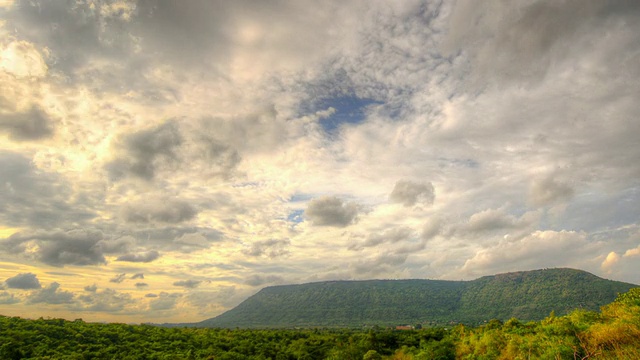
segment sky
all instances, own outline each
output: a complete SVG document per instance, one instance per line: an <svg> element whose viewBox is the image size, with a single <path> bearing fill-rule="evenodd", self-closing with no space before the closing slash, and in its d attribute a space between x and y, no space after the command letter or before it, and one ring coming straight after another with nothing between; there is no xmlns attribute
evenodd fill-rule
<svg viewBox="0 0 640 360"><path fill-rule="evenodd" d="M640 284L640 4L636 0L487 1L308 1L0 0L0 314L33 318L48 317L134 323L194 322L217 316L267 286L334 280L401 279L405 278L467 280L498 273L554 267L578 268L605 278Z"/></svg>

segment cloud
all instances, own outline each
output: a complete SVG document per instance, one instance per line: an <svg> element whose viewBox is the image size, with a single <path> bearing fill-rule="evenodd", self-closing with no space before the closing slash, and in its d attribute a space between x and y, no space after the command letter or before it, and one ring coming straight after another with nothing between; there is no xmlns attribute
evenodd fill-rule
<svg viewBox="0 0 640 360"><path fill-rule="evenodd" d="M290 245L290 241L285 239L281 240L277 239L268 239L270 240L256 241L251 243L249 247L242 250L242 253L254 257L265 256L269 258L275 258L288 255L290 251L286 248Z"/></svg>
<svg viewBox="0 0 640 360"><path fill-rule="evenodd" d="M268 275L264 276L255 274L250 276L245 279L244 283L251 286L261 286L267 284L278 284L283 282L285 280L281 276L273 275Z"/></svg>
<svg viewBox="0 0 640 360"><path fill-rule="evenodd" d="M116 261L139 262L147 263L155 260L160 257L160 252L153 250L145 252L137 253L125 254L118 257Z"/></svg>
<svg viewBox="0 0 640 360"><path fill-rule="evenodd" d="M44 263L55 266L75 265L80 266L102 264L106 263L102 250L98 244L103 238L102 231L78 229L67 231L55 230L50 232L44 231L17 233L4 240L2 243L3 248L10 253L21 253L25 256L35 256L36 259Z"/></svg>
<svg viewBox="0 0 640 360"><path fill-rule="evenodd" d="M136 244L138 249L153 249L146 252L152 251L175 252L188 253L209 248L217 241L225 240L224 233L218 230L203 227L189 226L164 226L161 222L154 224L135 224L136 226L130 230L130 236ZM133 249L137 248L132 248L121 252L131 253Z"/></svg>
<svg viewBox="0 0 640 360"><path fill-rule="evenodd" d="M95 284L87 286L84 287L84 291L91 292L95 293L96 292L98 287L96 286L98 285Z"/></svg>
<svg viewBox="0 0 640 360"><path fill-rule="evenodd" d="M0 202L4 205L0 211L0 221L4 226L50 228L60 227L66 224L80 223L95 217L94 213L83 200L81 192L72 197L72 187L65 179L55 172L44 171L37 168L31 159L21 154L0 149L0 166L3 170L0 174ZM78 199L70 202L70 198Z"/></svg>
<svg viewBox="0 0 640 360"><path fill-rule="evenodd" d="M129 278L132 279L144 279L144 274L142 273L137 273L133 275Z"/></svg>
<svg viewBox="0 0 640 360"><path fill-rule="evenodd" d="M619 262L621 258L617 253L612 251L608 254L603 262L602 261L601 268L604 270L608 270Z"/></svg>
<svg viewBox="0 0 640 360"><path fill-rule="evenodd" d="M19 79L28 78L40 78L46 76L48 68L41 53L32 43L25 41L11 41L7 46L0 50L0 69L14 76Z"/></svg>
<svg viewBox="0 0 640 360"><path fill-rule="evenodd" d="M19 274L5 280L5 284L6 284L8 288L23 289L39 289L42 287L40 283L35 274L29 273L22 273L24 274Z"/></svg>
<svg viewBox="0 0 640 360"><path fill-rule="evenodd" d="M60 283L54 282L48 286L39 290L33 291L27 298L27 302L31 304L37 304L41 303L52 304L70 304L74 302L74 295L71 291L60 290Z"/></svg>
<svg viewBox="0 0 640 360"><path fill-rule="evenodd" d="M369 234L366 238L362 243L355 243L349 246L349 250L358 250L369 247L375 247L382 244L393 244L408 240L413 236L414 230L408 227L397 227L378 232Z"/></svg>
<svg viewBox="0 0 640 360"><path fill-rule="evenodd" d="M149 286L147 283L141 282L137 282L139 283L135 283L136 288L145 288Z"/></svg>
<svg viewBox="0 0 640 360"><path fill-rule="evenodd" d="M509 271L516 269L525 270L547 267L567 266L585 255L581 252L588 252L586 234L572 231L549 231L536 231L525 237L521 238L506 237L497 244L477 251L474 256L465 261L462 271L467 274L477 276Z"/></svg>
<svg viewBox="0 0 640 360"><path fill-rule="evenodd" d="M126 273L121 273L110 279L109 281L115 283L122 283L126 278Z"/></svg>
<svg viewBox="0 0 640 360"><path fill-rule="evenodd" d="M472 233L477 233L494 231L499 230L522 229L532 224L536 219L536 213L530 213L524 214L521 218L517 218L511 214L507 214L503 209L488 209L474 214L469 218L466 230Z"/></svg>
<svg viewBox="0 0 640 360"><path fill-rule="evenodd" d="M53 132L51 121L45 112L37 106L33 106L28 112L11 114L4 114L0 113L0 132L6 132L11 140L16 141L25 141L38 140L52 136Z"/></svg>
<svg viewBox="0 0 640 360"><path fill-rule="evenodd" d="M640 256L640 246L639 246L636 248L630 249L626 251L625 252L623 256L626 257L631 257Z"/></svg>
<svg viewBox="0 0 640 360"><path fill-rule="evenodd" d="M361 276L376 276L379 274L389 273L393 269L405 263L408 257L406 253L400 254L386 253L367 259L358 261L350 266L355 274Z"/></svg>
<svg viewBox="0 0 640 360"><path fill-rule="evenodd" d="M20 301L19 299L14 296L14 294L12 294L6 291L0 291L0 304L4 304L6 305L19 303Z"/></svg>
<svg viewBox="0 0 640 360"><path fill-rule="evenodd" d="M153 223L157 222L174 224L179 223L193 219L197 214L197 210L187 202L176 199L146 199L133 204L127 203L122 211L122 216L125 221L131 223Z"/></svg>
<svg viewBox="0 0 640 360"><path fill-rule="evenodd" d="M156 298L149 303L150 310L157 311L170 310L175 308L177 301L182 295L178 293L173 293L161 292Z"/></svg>
<svg viewBox="0 0 640 360"><path fill-rule="evenodd" d="M421 238L426 241L430 240L436 236L441 232L442 224L441 220L437 218L430 218L424 225L422 229Z"/></svg>
<svg viewBox="0 0 640 360"><path fill-rule="evenodd" d="M424 203L428 205L433 204L435 197L435 192L432 183L428 182L415 182L407 180L400 180L396 182L393 190L389 196L389 200L394 203L400 203L407 207L415 205L417 203Z"/></svg>
<svg viewBox="0 0 640 360"><path fill-rule="evenodd" d="M176 153L183 140L176 123L170 121L158 126L143 130L130 134L123 135L115 140L114 147L117 155L115 159L105 165L111 179L118 180L129 177L151 180L156 176L156 172L160 169L167 169L175 165L178 160Z"/></svg>
<svg viewBox="0 0 640 360"><path fill-rule="evenodd" d="M546 177L533 180L530 187L529 198L530 202L537 206L543 206L556 203L558 202L570 200L574 194L574 189L567 184L558 181L551 177Z"/></svg>
<svg viewBox="0 0 640 360"><path fill-rule="evenodd" d="M182 280L174 282L173 285L176 286L188 288L195 288L199 286L202 282L201 280L194 280L190 279L188 280Z"/></svg>
<svg viewBox="0 0 640 360"><path fill-rule="evenodd" d="M326 226L345 227L351 224L357 220L358 212L358 206L354 203L346 203L334 196L324 196L326 197L317 198L310 201L304 213L307 218L311 221L313 225L320 226Z"/></svg>
<svg viewBox="0 0 640 360"><path fill-rule="evenodd" d="M134 300L130 294L122 293L112 289L104 289L104 290L78 296L78 302L73 308L77 311L103 312L112 313L116 313L124 311L132 307L138 303Z"/></svg>

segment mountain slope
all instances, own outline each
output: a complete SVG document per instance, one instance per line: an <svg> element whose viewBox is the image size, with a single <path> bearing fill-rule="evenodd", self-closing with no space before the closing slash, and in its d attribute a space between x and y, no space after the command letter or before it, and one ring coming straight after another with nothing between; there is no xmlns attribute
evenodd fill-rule
<svg viewBox="0 0 640 360"><path fill-rule="evenodd" d="M591 310L598 310L600 306L613 301L618 293L625 292L636 285L603 279L586 272L572 269L546 269L487 276L471 281L407 280L336 281L268 287L263 289L234 308L216 317L193 325L200 327L237 327L348 326L400 324L411 324L427 322L443 324L452 321L472 324L495 318L504 320L514 317L524 320L535 320L543 318L553 311L560 315L580 307Z"/></svg>

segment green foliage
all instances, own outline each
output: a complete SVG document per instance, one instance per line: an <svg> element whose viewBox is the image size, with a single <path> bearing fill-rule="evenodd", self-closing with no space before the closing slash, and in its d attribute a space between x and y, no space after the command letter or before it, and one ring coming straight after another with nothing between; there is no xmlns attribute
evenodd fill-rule
<svg viewBox="0 0 640 360"><path fill-rule="evenodd" d="M587 272L570 269L548 269L511 273L485 277L472 281L398 280L338 281L268 287L248 299L233 309L215 318L206 320L195 325L200 327L259 328L308 327L326 326L331 327L357 327L371 325L426 324L430 326L457 323L477 325L492 319L504 321L514 317L525 321L542 319L552 311L564 315L577 308L596 311L602 306L614 300L617 294L631 289L635 285L602 279Z"/></svg>
<svg viewBox="0 0 640 360"><path fill-rule="evenodd" d="M476 327L458 325L450 329L439 327L428 327L418 330L399 330L377 327L365 330L327 328L321 329L216 329L177 327L171 328L141 325L85 323L79 320L46 319L28 320L15 317L0 317L0 359L190 359L311 360L315 359L362 360L398 360L509 359L640 359L640 305L637 300L638 289L633 289L610 304L603 307L600 313L579 309L563 316L551 315L540 321L522 322L514 317L504 322L496 319Z"/></svg>

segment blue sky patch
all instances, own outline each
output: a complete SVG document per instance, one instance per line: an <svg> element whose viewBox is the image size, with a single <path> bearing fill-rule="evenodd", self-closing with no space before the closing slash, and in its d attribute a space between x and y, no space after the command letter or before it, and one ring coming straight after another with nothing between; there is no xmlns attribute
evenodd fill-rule
<svg viewBox="0 0 640 360"><path fill-rule="evenodd" d="M330 116L320 120L320 124L327 133L335 133L344 124L358 124L365 120L366 116L366 108L371 105L382 103L372 99L360 98L353 96L345 96L341 97L335 97L321 100L313 105L314 111L325 110L333 107L336 111Z"/></svg>
<svg viewBox="0 0 640 360"><path fill-rule="evenodd" d="M298 209L299 210L295 210L291 211L287 217L287 221L295 223L300 223L304 220L303 217L304 210Z"/></svg>

